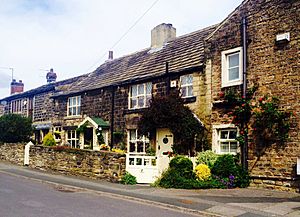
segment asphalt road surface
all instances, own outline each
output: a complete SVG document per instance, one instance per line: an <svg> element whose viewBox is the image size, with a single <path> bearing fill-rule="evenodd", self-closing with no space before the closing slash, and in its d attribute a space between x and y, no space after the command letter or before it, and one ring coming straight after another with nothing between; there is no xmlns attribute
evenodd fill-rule
<svg viewBox="0 0 300 217"><path fill-rule="evenodd" d="M120 198L112 197L108 195L60 185L43 183L36 181L6 174L0 172L0 217L72 217L87 217L91 216L96 217L176 217L190 217L194 215L161 207Z"/></svg>

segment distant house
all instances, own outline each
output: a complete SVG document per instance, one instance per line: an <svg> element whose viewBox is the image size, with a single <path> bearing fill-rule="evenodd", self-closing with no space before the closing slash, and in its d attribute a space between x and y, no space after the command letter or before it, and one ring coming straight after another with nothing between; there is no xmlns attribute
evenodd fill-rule
<svg viewBox="0 0 300 217"><path fill-rule="evenodd" d="M82 76L62 81L56 82L53 80L47 84L31 90L23 92L23 90L0 100L1 104L4 108L3 114L9 113L18 114L32 119L33 125L35 129L34 133L34 137L37 143L42 143L43 137L50 131L52 131L52 118L54 115L54 106L55 106L51 97L55 92L60 91L64 89L69 87L75 81L82 78ZM12 82L12 91L14 88L16 82Z"/></svg>

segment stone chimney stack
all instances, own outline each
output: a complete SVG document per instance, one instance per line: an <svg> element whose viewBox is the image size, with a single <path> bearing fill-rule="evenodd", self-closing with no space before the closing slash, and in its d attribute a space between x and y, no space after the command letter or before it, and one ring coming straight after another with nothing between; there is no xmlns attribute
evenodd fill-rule
<svg viewBox="0 0 300 217"><path fill-rule="evenodd" d="M167 24L163 23L159 25L152 29L151 34L151 48L160 48L168 41L172 39L176 38L176 29L171 25L173 24Z"/></svg>
<svg viewBox="0 0 300 217"><path fill-rule="evenodd" d="M57 76L55 72L54 73L53 68L49 69L51 70L46 74L47 83L49 83L56 82Z"/></svg>
<svg viewBox="0 0 300 217"><path fill-rule="evenodd" d="M18 80L20 81L18 83L14 78L11 83L11 95L18 93L20 93L24 92L24 83L23 85L22 80Z"/></svg>

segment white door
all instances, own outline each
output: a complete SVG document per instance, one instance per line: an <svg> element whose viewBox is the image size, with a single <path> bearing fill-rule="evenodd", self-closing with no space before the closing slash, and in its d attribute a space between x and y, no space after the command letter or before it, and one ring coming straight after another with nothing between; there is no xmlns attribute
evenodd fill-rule
<svg viewBox="0 0 300 217"><path fill-rule="evenodd" d="M160 175L164 170L166 170L168 168L170 160L168 152L172 152L172 148L174 139L174 137L170 130L166 128L159 128L161 129L157 129L156 140L156 151L158 171Z"/></svg>
<svg viewBox="0 0 300 217"><path fill-rule="evenodd" d="M161 129L157 129L157 146L156 148L157 152L157 156L168 156L168 152L172 152L173 141L174 141L173 135L169 129L165 128L159 128Z"/></svg>

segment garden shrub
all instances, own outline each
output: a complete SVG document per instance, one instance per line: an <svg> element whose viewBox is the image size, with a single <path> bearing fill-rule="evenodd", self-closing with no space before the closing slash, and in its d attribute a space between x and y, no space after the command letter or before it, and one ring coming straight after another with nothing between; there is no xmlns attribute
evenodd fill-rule
<svg viewBox="0 0 300 217"><path fill-rule="evenodd" d="M234 155L228 154L224 154L226 155L220 155L216 161L211 171L212 174L221 182L228 188L239 187L245 187L249 186L249 176L248 172L243 169L241 165L239 165Z"/></svg>
<svg viewBox="0 0 300 217"><path fill-rule="evenodd" d="M128 172L127 171L123 177L122 175L121 182L122 184L129 185L133 185L137 184L137 182L136 177L131 174Z"/></svg>
<svg viewBox="0 0 300 217"><path fill-rule="evenodd" d="M196 166L195 171L196 176L198 180L203 181L205 181L209 179L211 175L211 172L208 166L204 164L200 164Z"/></svg>
<svg viewBox="0 0 300 217"><path fill-rule="evenodd" d="M55 146L56 144L54 137L50 131L48 134L47 133L43 140L43 145L46 146Z"/></svg>
<svg viewBox="0 0 300 217"><path fill-rule="evenodd" d="M169 164L169 166L170 168L175 170L176 171L183 177L188 179L196 177L193 171L193 164L191 160L186 157L182 156L177 156L171 160Z"/></svg>
<svg viewBox="0 0 300 217"><path fill-rule="evenodd" d="M213 175L223 178L227 178L231 175L237 176L238 170L235 161L234 156L230 154L225 154L219 156L213 166L211 171Z"/></svg>
<svg viewBox="0 0 300 217"><path fill-rule="evenodd" d="M32 123L31 119L22 116L17 114L6 114L0 117L0 142L9 143L24 142L28 142L33 133Z"/></svg>
<svg viewBox="0 0 300 217"><path fill-rule="evenodd" d="M218 155L212 151L210 150L208 150L204 152L200 152L197 157L197 164L203 164L207 165L211 170L213 166L218 157Z"/></svg>

